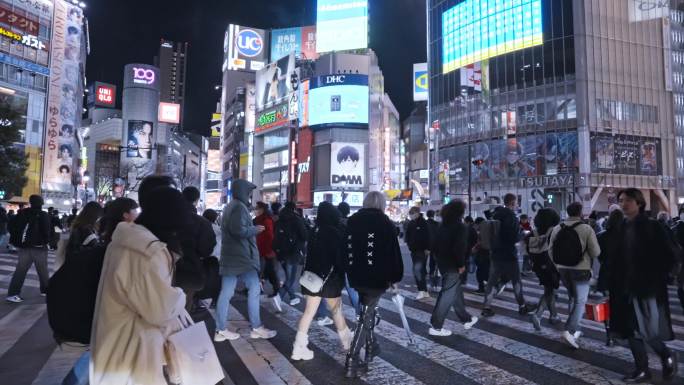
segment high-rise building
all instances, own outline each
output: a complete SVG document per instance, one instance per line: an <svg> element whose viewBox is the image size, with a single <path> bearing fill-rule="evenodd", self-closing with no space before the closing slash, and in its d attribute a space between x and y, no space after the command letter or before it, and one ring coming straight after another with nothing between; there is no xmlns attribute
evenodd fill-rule
<svg viewBox="0 0 684 385"><path fill-rule="evenodd" d="M473 213L481 214L483 210L499 204L506 193L517 194L523 212L534 215L542 207L553 207L562 213L569 202L581 201L586 211L606 212L622 188L636 187L645 194L648 211L677 213L676 205L683 193L677 189L678 168L682 170L681 126L677 125L680 95L678 83L683 84L680 68L673 73L672 55L677 66L679 48L674 48L681 39L681 27L670 20L680 18L681 2L660 1L656 2L613 0L532 0L478 1L429 0L428 5L429 121L437 138L432 174L441 176L431 184L440 186L438 198L471 196Z"/></svg>
<svg viewBox="0 0 684 385"><path fill-rule="evenodd" d="M160 44L159 53L154 59L154 63L160 70L160 88L161 86L160 99L163 102L180 104L181 117L179 126L181 130L183 129L184 104L185 99L187 63L189 43L183 42L175 42L162 39Z"/></svg>

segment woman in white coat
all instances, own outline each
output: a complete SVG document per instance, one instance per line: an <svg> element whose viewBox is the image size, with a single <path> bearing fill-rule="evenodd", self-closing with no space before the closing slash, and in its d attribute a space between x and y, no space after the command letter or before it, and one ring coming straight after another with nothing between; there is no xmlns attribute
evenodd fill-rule
<svg viewBox="0 0 684 385"><path fill-rule="evenodd" d="M161 187L149 192L155 196L134 223L120 223L115 230L106 252L99 286L91 339L92 360L90 366L90 385L166 385L163 368L165 363L164 346L167 337L180 328L179 317L184 316L185 296L182 290L171 286L176 251L180 250L176 235L184 224L187 211L181 192L169 187Z"/></svg>

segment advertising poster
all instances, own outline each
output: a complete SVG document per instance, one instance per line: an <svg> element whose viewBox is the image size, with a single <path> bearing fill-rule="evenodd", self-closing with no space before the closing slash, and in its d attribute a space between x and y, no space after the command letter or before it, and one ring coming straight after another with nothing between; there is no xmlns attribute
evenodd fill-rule
<svg viewBox="0 0 684 385"><path fill-rule="evenodd" d="M640 147L639 139L633 137L617 136L615 139L615 171L619 174L637 174L637 169Z"/></svg>
<svg viewBox="0 0 684 385"><path fill-rule="evenodd" d="M579 168L578 145L578 138L576 132L566 132L557 134L558 140L558 174L567 174L576 172Z"/></svg>
<svg viewBox="0 0 684 385"><path fill-rule="evenodd" d="M479 142L472 145L472 160L471 167L472 181L476 182L479 181L485 181L489 179L490 155L489 147L487 143L483 142Z"/></svg>
<svg viewBox="0 0 684 385"><path fill-rule="evenodd" d="M127 142L127 158L137 158L147 160L152 159L153 137L153 123L148 121L134 120L128 121Z"/></svg>
<svg viewBox="0 0 684 385"><path fill-rule="evenodd" d="M316 25L312 26L308 26L302 27L302 40L301 55L302 59L310 60L314 60L318 59L319 55L316 49Z"/></svg>
<svg viewBox="0 0 684 385"><path fill-rule="evenodd" d="M224 36L224 58L223 71L230 70L236 70L254 72L263 68L267 62L269 53L267 49L268 45L267 34L265 30L230 24Z"/></svg>
<svg viewBox="0 0 684 385"><path fill-rule="evenodd" d="M417 63L413 65L413 101L428 101L428 72L427 63Z"/></svg>
<svg viewBox="0 0 684 385"><path fill-rule="evenodd" d="M271 31L271 39L270 62L276 61L294 52L296 57L308 60L315 60L319 56L316 52L316 26L307 26L305 27L299 27L279 29L275 29Z"/></svg>
<svg viewBox="0 0 684 385"><path fill-rule="evenodd" d="M277 104L288 101L288 97L293 91L290 79L295 70L295 59L294 52L270 64L257 72L256 77L256 110L260 111Z"/></svg>
<svg viewBox="0 0 684 385"><path fill-rule="evenodd" d="M309 92L308 122L310 127L329 124L351 126L364 126L368 124L369 114L369 98L368 75L330 75L315 77L311 82Z"/></svg>
<svg viewBox="0 0 684 385"><path fill-rule="evenodd" d="M640 159L640 175L659 175L660 173L658 158L660 144L658 140L652 139L644 139L641 144Z"/></svg>
<svg viewBox="0 0 684 385"><path fill-rule="evenodd" d="M508 177L522 177L535 176L541 173L541 159L540 155L543 147L543 136L535 136L522 137L517 139L510 139L507 141L506 160Z"/></svg>
<svg viewBox="0 0 684 385"><path fill-rule="evenodd" d="M558 135L554 133L549 133L544 136L544 145L543 149L544 163L544 175L558 175Z"/></svg>
<svg viewBox="0 0 684 385"><path fill-rule="evenodd" d="M612 173L615 169L615 146L613 136L595 136L593 139L594 148L592 152L592 161L593 165L592 169L597 172L601 172Z"/></svg>
<svg viewBox="0 0 684 385"><path fill-rule="evenodd" d="M43 186L44 190L67 192L71 191L71 176L73 171L75 151L74 131L78 128L82 103L80 89L81 40L83 20L83 13L79 7L70 5L65 2L59 1L54 3L53 36L51 47L52 67L55 71L61 71L61 76L51 76L49 85L47 105L47 126L44 144L43 177Z"/></svg>
<svg viewBox="0 0 684 385"><path fill-rule="evenodd" d="M310 207L311 203L312 179L312 161L311 163L313 144L313 135L310 129L304 129L299 131L298 142L296 148L297 157L296 184L296 189L297 203L306 207Z"/></svg>
<svg viewBox="0 0 684 385"><path fill-rule="evenodd" d="M316 49L318 53L368 48L368 0L317 0L317 45Z"/></svg>
<svg viewBox="0 0 684 385"><path fill-rule="evenodd" d="M330 186L335 187L360 188L365 186L365 145L361 143L349 143L333 142L331 145L331 177Z"/></svg>

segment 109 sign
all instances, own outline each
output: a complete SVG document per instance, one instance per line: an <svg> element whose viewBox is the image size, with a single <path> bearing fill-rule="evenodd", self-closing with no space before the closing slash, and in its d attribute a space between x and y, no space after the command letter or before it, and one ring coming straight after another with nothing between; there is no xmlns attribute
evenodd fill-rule
<svg viewBox="0 0 684 385"><path fill-rule="evenodd" d="M261 54L263 47L263 40L261 36L255 31L250 29L244 29L239 32L236 38L236 46L240 54L247 57L255 57Z"/></svg>

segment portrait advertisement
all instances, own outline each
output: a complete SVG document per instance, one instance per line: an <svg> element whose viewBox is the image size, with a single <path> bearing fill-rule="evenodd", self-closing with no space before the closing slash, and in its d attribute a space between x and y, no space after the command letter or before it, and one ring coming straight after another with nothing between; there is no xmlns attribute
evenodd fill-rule
<svg viewBox="0 0 684 385"><path fill-rule="evenodd" d="M131 120L128 121L127 142L127 158L152 159L153 137L153 123L148 121Z"/></svg>

